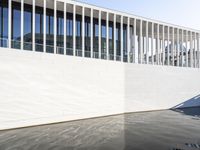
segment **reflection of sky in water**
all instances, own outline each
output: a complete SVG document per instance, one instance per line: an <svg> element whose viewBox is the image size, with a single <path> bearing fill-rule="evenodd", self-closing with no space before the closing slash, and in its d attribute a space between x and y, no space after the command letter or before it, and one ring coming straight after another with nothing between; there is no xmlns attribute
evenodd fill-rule
<svg viewBox="0 0 200 150"><path fill-rule="evenodd" d="M38 150L46 150L53 149L57 150L62 149L62 150L75 149L89 149L93 150L97 149L108 150L150 150L191 150L200 149L200 108L192 108L190 109L185 109L174 111L170 110L140 113L135 113L117 116L71 122L37 127L27 128L17 130L3 131L0 132L0 149L4 150L5 149L14 150L18 149L23 150L33 149Z"/></svg>

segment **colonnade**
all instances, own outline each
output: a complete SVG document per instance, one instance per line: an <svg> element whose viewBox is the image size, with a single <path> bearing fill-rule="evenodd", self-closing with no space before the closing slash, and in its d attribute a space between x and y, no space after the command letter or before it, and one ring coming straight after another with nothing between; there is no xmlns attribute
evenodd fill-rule
<svg viewBox="0 0 200 150"><path fill-rule="evenodd" d="M46 52L47 43L46 42L47 37L46 36L46 11L48 7L54 10L54 33L53 37L54 41L53 46L54 50L53 53L58 53L57 37L57 14L57 10L64 12L63 21L63 54L66 55L67 44L67 12L73 13L73 42L72 55L77 56L86 57L85 40L85 15L93 19L90 19L90 46L89 57L93 58L106 59L115 61L119 61L131 63L142 64L163 65L185 67L189 67L200 68L200 32L195 30L164 23L156 21L150 20L135 16L90 5L74 1L62 0L21 0L21 49L24 50L24 25L23 21L24 15L24 4L28 2L32 4L32 43L32 49L34 52L36 48L35 31L36 30L35 13L36 4L43 8L43 52ZM76 16L81 15L81 53L77 53L76 43L77 37L77 31ZM11 8L13 0L9 0L8 8L9 12L8 31L8 47L11 48L11 42L12 30L11 21L12 15ZM98 52L94 52L94 39L98 34ZM105 28L106 28L105 37L103 35L102 20L106 21ZM98 28L95 27L94 23L94 18L98 19ZM104 44L102 41L106 38ZM119 24L120 28L116 28ZM120 41L120 45L116 43ZM111 49L114 53L110 53Z"/></svg>

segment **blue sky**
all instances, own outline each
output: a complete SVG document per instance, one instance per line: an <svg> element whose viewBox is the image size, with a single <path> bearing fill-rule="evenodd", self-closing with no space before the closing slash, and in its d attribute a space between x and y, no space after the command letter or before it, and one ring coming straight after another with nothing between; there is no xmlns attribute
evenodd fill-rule
<svg viewBox="0 0 200 150"><path fill-rule="evenodd" d="M130 13L137 15L154 19L159 20L166 22L196 29L200 30L200 0L79 0L79 1L88 3L104 7L122 11Z"/></svg>

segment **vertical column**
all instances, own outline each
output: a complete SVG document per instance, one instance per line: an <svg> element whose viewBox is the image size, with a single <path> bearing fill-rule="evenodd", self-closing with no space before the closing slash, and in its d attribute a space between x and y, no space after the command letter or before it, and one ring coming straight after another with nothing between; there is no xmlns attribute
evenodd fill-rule
<svg viewBox="0 0 200 150"><path fill-rule="evenodd" d="M184 60L183 53L184 55L183 51L184 49L183 42L183 30L182 28L181 41L181 67L183 67Z"/></svg>
<svg viewBox="0 0 200 150"><path fill-rule="evenodd" d="M32 27L32 31L33 29L32 34L32 41L33 39L32 44L33 42L32 46L32 50L35 51L35 0L31 1L33 2L32 9L33 9L32 18L32 24L33 22Z"/></svg>
<svg viewBox="0 0 200 150"><path fill-rule="evenodd" d="M152 60L152 64L154 64L154 23L152 21L152 32L151 45L151 50Z"/></svg>
<svg viewBox="0 0 200 150"><path fill-rule="evenodd" d="M196 56L196 68L198 68L198 33L195 33L195 37L196 45L196 54L195 52Z"/></svg>
<svg viewBox="0 0 200 150"><path fill-rule="evenodd" d="M90 34L91 32L91 37L90 35L91 39L90 41L91 47L91 52L90 50L91 54L91 58L93 58L93 10L91 7L91 12L90 16L91 20L90 18L91 26L90 30L91 28Z"/></svg>
<svg viewBox="0 0 200 150"><path fill-rule="evenodd" d="M24 25L23 20L24 22L24 0L21 0L21 50L25 49L23 48L24 46L24 37L23 33Z"/></svg>
<svg viewBox="0 0 200 150"><path fill-rule="evenodd" d="M149 64L149 41L148 28L149 23L147 20L146 25L146 64Z"/></svg>
<svg viewBox="0 0 200 150"><path fill-rule="evenodd" d="M180 44L179 37L179 29L177 27L177 66L180 66L180 45L179 42Z"/></svg>
<svg viewBox="0 0 200 150"><path fill-rule="evenodd" d="M9 19L8 22L8 27L9 25L8 30L8 48L11 48L11 34L12 28L11 24L12 16L12 9L11 11L12 7L12 0L9 0L8 7L8 14L9 12L8 16L9 14L8 19Z"/></svg>
<svg viewBox="0 0 200 150"><path fill-rule="evenodd" d="M160 63L160 48L159 43L160 45L159 40L159 24L157 24L157 58L156 62L157 60L157 65L161 64Z"/></svg>
<svg viewBox="0 0 200 150"><path fill-rule="evenodd" d="M116 14L114 14L114 59L116 62L116 52L117 54L116 49Z"/></svg>
<svg viewBox="0 0 200 150"><path fill-rule="evenodd" d="M109 54L109 14L107 11L106 16L106 58L109 60L110 59Z"/></svg>
<svg viewBox="0 0 200 150"><path fill-rule="evenodd" d="M197 53L198 59L197 57L198 62L197 60L198 68L200 68L200 44L199 46L200 42L199 32L197 35Z"/></svg>
<svg viewBox="0 0 200 150"><path fill-rule="evenodd" d="M123 63L123 16L121 16L121 32L120 37L121 35L121 42L120 40L121 44L120 43L121 46L121 60Z"/></svg>
<svg viewBox="0 0 200 150"><path fill-rule="evenodd" d="M144 63L143 62L143 34L142 27L143 23L142 22L144 21L140 20L140 64Z"/></svg>
<svg viewBox="0 0 200 150"><path fill-rule="evenodd" d="M195 69L195 47L196 49L195 40L195 31L193 34L193 66Z"/></svg>
<svg viewBox="0 0 200 150"><path fill-rule="evenodd" d="M57 0L54 0L54 54L58 53L57 52Z"/></svg>
<svg viewBox="0 0 200 150"><path fill-rule="evenodd" d="M170 65L170 60L169 57L170 59L169 54L170 56L169 49L169 25L167 28L168 33L167 31L167 65Z"/></svg>
<svg viewBox="0 0 200 150"><path fill-rule="evenodd" d="M193 68L195 68L195 39L195 33L193 33L194 35L192 35L193 37L192 41L193 45L193 47L192 51L193 57L192 56L193 60Z"/></svg>
<svg viewBox="0 0 200 150"><path fill-rule="evenodd" d="M99 23L99 40L98 38L99 42L98 40L99 44L99 48L98 46L99 50L99 57L101 60L101 11L99 9L99 21L98 19Z"/></svg>
<svg viewBox="0 0 200 150"><path fill-rule="evenodd" d="M188 31L186 31L186 36L185 34L186 38L186 67L188 67Z"/></svg>
<svg viewBox="0 0 200 150"><path fill-rule="evenodd" d="M142 40L142 64L143 64L147 63L145 61L145 45L146 47L145 37L146 31L143 31ZM144 25L145 25L144 21L143 24Z"/></svg>
<svg viewBox="0 0 200 150"><path fill-rule="evenodd" d="M165 26L163 24L162 36L163 34L162 39L163 40L162 45L163 55L162 58L163 56L162 63L164 66L165 64Z"/></svg>
<svg viewBox="0 0 200 150"><path fill-rule="evenodd" d="M161 30L159 34L160 34L160 38L159 36L160 40L159 42L160 48L159 46L160 50L160 65L162 65L162 38L161 34L162 36L162 31L160 27L160 31Z"/></svg>
<svg viewBox="0 0 200 150"><path fill-rule="evenodd" d="M73 56L77 55L76 54L76 6L74 3L73 8Z"/></svg>
<svg viewBox="0 0 200 150"><path fill-rule="evenodd" d="M199 37L198 39L198 33L194 33L196 34L196 68L200 67L199 66L199 58L198 60L199 56L199 50L198 43L199 45L198 41Z"/></svg>
<svg viewBox="0 0 200 150"><path fill-rule="evenodd" d="M43 52L46 52L46 0L44 0L43 3L43 22L44 20L43 29Z"/></svg>
<svg viewBox="0 0 200 150"><path fill-rule="evenodd" d="M67 5L65 1L64 2L64 55L66 55L66 15L67 13L66 11L67 7L66 9Z"/></svg>
<svg viewBox="0 0 200 150"><path fill-rule="evenodd" d="M172 29L172 44L171 48L172 62L172 66L174 66L174 26Z"/></svg>
<svg viewBox="0 0 200 150"><path fill-rule="evenodd" d="M128 61L129 64L130 62L130 52L131 54L130 47L130 19L131 18L127 17L127 51L128 55L127 53Z"/></svg>
<svg viewBox="0 0 200 150"><path fill-rule="evenodd" d="M193 44L192 39L193 41L192 36L192 32L190 30L190 67L193 67Z"/></svg>
<svg viewBox="0 0 200 150"><path fill-rule="evenodd" d="M196 52L197 46L196 43L197 45L196 40L196 36L197 38L195 31L194 34L194 68L196 68L196 57L197 59Z"/></svg>
<svg viewBox="0 0 200 150"><path fill-rule="evenodd" d="M133 51L134 57L134 63L138 63L138 61L136 61L136 55L138 55L136 52L136 19L134 19L134 40L133 45L134 43L133 47L134 45L134 51L133 49L134 53Z"/></svg>
<svg viewBox="0 0 200 150"><path fill-rule="evenodd" d="M85 7L82 7L82 57L85 57Z"/></svg>
<svg viewBox="0 0 200 150"><path fill-rule="evenodd" d="M196 34L196 68L199 68L199 53L198 50L199 52L198 42L199 38L198 37L198 33L194 33Z"/></svg>

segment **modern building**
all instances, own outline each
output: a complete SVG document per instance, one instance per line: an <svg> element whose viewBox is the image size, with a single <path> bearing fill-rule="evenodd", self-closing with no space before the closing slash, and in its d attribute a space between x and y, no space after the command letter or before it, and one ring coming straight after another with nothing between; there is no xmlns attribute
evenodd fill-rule
<svg viewBox="0 0 200 150"><path fill-rule="evenodd" d="M86 57L119 61L131 63L148 64L167 65L185 67L199 67L200 62L199 49L200 31L179 26L140 17L116 11L98 7L73 1L69 1L59 0L55 1L51 0L1 0L1 47L50 53L66 55L70 55L82 57Z"/></svg>
<svg viewBox="0 0 200 150"><path fill-rule="evenodd" d="M200 103L189 98L195 97L199 94L200 90L200 46L200 31L176 25L141 17L126 13L99 7L71 0L0 0L0 91L2 91L0 105L5 107L0 108L0 129L12 128L56 122L101 116L130 112L163 109L171 108L181 103L185 107L195 106L200 105ZM189 104L183 102L190 99Z"/></svg>

